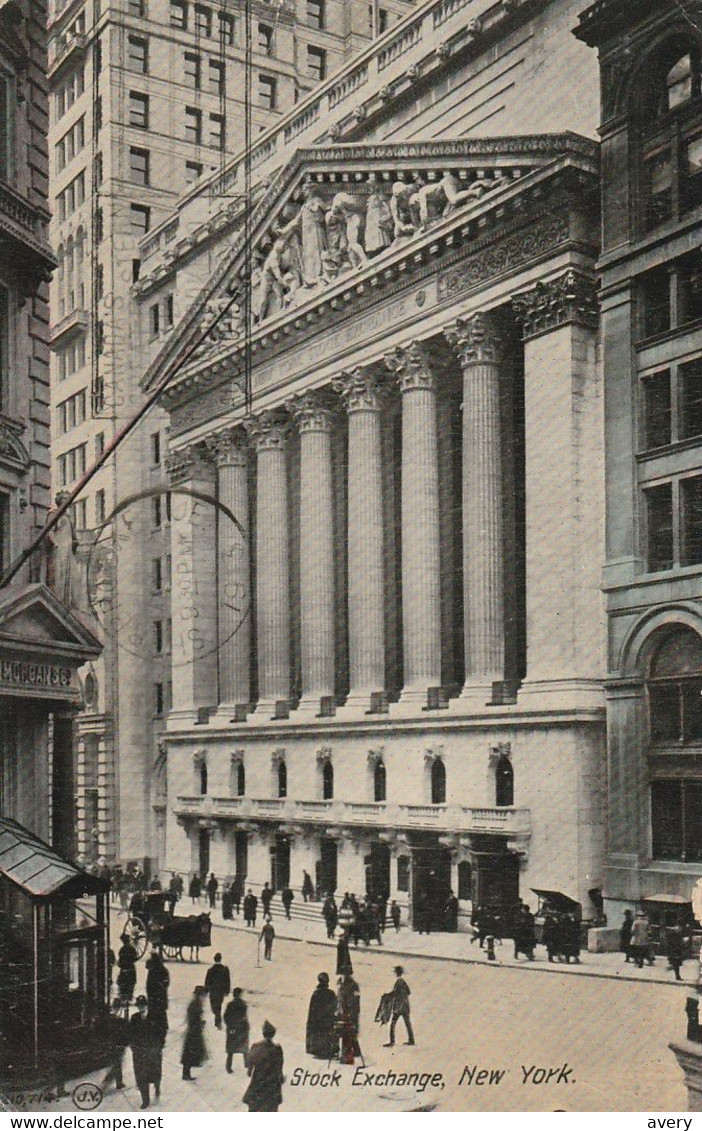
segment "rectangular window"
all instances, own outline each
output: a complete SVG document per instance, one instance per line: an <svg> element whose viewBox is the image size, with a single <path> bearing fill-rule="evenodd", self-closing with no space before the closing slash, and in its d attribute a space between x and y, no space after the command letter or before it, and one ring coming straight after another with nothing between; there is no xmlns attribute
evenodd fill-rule
<svg viewBox="0 0 702 1131"><path fill-rule="evenodd" d="M87 527L87 505L85 499L80 499L75 502L73 506L73 512L75 528L78 530L85 530Z"/></svg>
<svg viewBox="0 0 702 1131"><path fill-rule="evenodd" d="M313 46L308 46L307 51L307 65L308 75L317 81L322 81L326 76L326 50Z"/></svg>
<svg viewBox="0 0 702 1131"><path fill-rule="evenodd" d="M644 337L666 332L671 328L670 273L666 267L658 267L648 272L641 277L641 296L642 332Z"/></svg>
<svg viewBox="0 0 702 1131"><path fill-rule="evenodd" d="M172 556L168 553L165 557L164 579L166 588L170 588L171 584L172 570Z"/></svg>
<svg viewBox="0 0 702 1131"><path fill-rule="evenodd" d="M129 155L130 179L132 183L142 186L148 186L150 183L150 154L148 150L138 148L130 146Z"/></svg>
<svg viewBox="0 0 702 1131"><path fill-rule="evenodd" d="M139 258L132 258L132 282L136 282L139 280L140 272L140 266L141 262Z"/></svg>
<svg viewBox="0 0 702 1131"><path fill-rule="evenodd" d="M680 410L680 438L684 439L702 435L702 357L693 361L680 365L678 371Z"/></svg>
<svg viewBox="0 0 702 1131"><path fill-rule="evenodd" d="M266 24L258 23L258 46L260 51L266 55L272 55L273 51L273 31L272 27Z"/></svg>
<svg viewBox="0 0 702 1131"><path fill-rule="evenodd" d="M154 685L154 704L155 714L158 716L162 716L164 711L164 690L162 682L156 682Z"/></svg>
<svg viewBox="0 0 702 1131"><path fill-rule="evenodd" d="M104 324L102 320L98 320L95 329L95 346L97 354L101 356L104 351L105 345L105 335Z"/></svg>
<svg viewBox="0 0 702 1131"><path fill-rule="evenodd" d="M209 88L211 92L220 96L224 93L225 75L225 68L223 63L217 60L210 59L209 62L208 74Z"/></svg>
<svg viewBox="0 0 702 1131"><path fill-rule="evenodd" d="M147 129L149 126L149 96L140 92L131 91L129 95L129 124L134 127Z"/></svg>
<svg viewBox="0 0 702 1131"><path fill-rule="evenodd" d="M166 619L165 631L165 635L164 648L167 653L170 653L172 649L172 619L170 618Z"/></svg>
<svg viewBox="0 0 702 1131"><path fill-rule="evenodd" d="M210 145L223 151L225 142L225 121L224 116L217 114L210 114L209 118L210 122Z"/></svg>
<svg viewBox="0 0 702 1131"><path fill-rule="evenodd" d="M670 569L673 564L672 484L668 483L645 490L648 541L648 570L652 572Z"/></svg>
<svg viewBox="0 0 702 1131"><path fill-rule="evenodd" d="M97 264L95 268L95 288L96 298L99 300L103 298L104 294L104 266L101 264Z"/></svg>
<svg viewBox="0 0 702 1131"><path fill-rule="evenodd" d="M131 225L133 230L143 234L149 231L150 225L150 208L140 205L132 204L130 209L131 219Z"/></svg>
<svg viewBox="0 0 702 1131"><path fill-rule="evenodd" d="M161 526L162 522L162 517L161 496L156 496L152 498L152 514L153 526L157 528Z"/></svg>
<svg viewBox="0 0 702 1131"><path fill-rule="evenodd" d="M130 14L139 17L144 18L146 15L146 4L145 0L128 0L128 9Z"/></svg>
<svg viewBox="0 0 702 1131"><path fill-rule="evenodd" d="M276 109L276 79L269 75L259 74L258 87L258 101L260 106L266 109Z"/></svg>
<svg viewBox="0 0 702 1131"><path fill-rule="evenodd" d="M94 215L94 234L96 242L101 243L104 237L104 218L102 208L96 208Z"/></svg>
<svg viewBox="0 0 702 1131"><path fill-rule="evenodd" d="M643 382L644 400L644 443L647 450L670 444L672 436L671 429L671 387L670 372L666 370L644 378Z"/></svg>
<svg viewBox="0 0 702 1131"><path fill-rule="evenodd" d="M234 20L232 16L224 13L219 13L218 17L219 23L219 41L221 46L231 46L234 42Z"/></svg>
<svg viewBox="0 0 702 1131"><path fill-rule="evenodd" d="M681 483L682 499L682 541L681 564L686 565L699 564L702 560L702 477L685 478Z"/></svg>
<svg viewBox="0 0 702 1131"><path fill-rule="evenodd" d="M671 150L667 148L650 155L644 162L645 199L646 205L645 221L648 228L654 227L666 221L672 217L673 209L673 162Z"/></svg>
<svg viewBox="0 0 702 1131"><path fill-rule="evenodd" d="M212 14L209 8L199 5L195 5L194 12L195 30L196 34L208 37L210 37L212 32Z"/></svg>
<svg viewBox="0 0 702 1131"><path fill-rule="evenodd" d="M160 619L154 622L154 650L156 654L161 654L163 651L163 623Z"/></svg>
<svg viewBox="0 0 702 1131"><path fill-rule="evenodd" d="M171 491L165 493L165 501L166 521L169 522L171 521Z"/></svg>
<svg viewBox="0 0 702 1131"><path fill-rule="evenodd" d="M684 207L686 211L699 206L702 202L702 135L700 134L687 140L684 149L683 180L683 193Z"/></svg>
<svg viewBox="0 0 702 1131"><path fill-rule="evenodd" d="M95 455L97 459L104 452L105 446L105 438L104 433L101 432L96 435L95 440Z"/></svg>
<svg viewBox="0 0 702 1131"><path fill-rule="evenodd" d="M201 177L203 170L203 165L195 162L186 162L185 169L185 176L186 184L193 184Z"/></svg>
<svg viewBox="0 0 702 1131"><path fill-rule="evenodd" d="M162 562L160 557L152 559L152 580L154 591L161 591L163 584Z"/></svg>
<svg viewBox="0 0 702 1131"><path fill-rule="evenodd" d="M171 0L170 9L170 25L180 30L187 30L188 22L188 6L180 0Z"/></svg>
<svg viewBox="0 0 702 1131"><path fill-rule="evenodd" d="M198 54L190 52L184 52L184 76L185 84L193 89L199 90L201 85L201 60Z"/></svg>
<svg viewBox="0 0 702 1131"><path fill-rule="evenodd" d="M409 888L410 858L405 855L397 856L397 887L398 891L408 892Z"/></svg>
<svg viewBox="0 0 702 1131"><path fill-rule="evenodd" d="M134 36L128 36L128 65L131 70L137 73L148 74L148 42L145 38Z"/></svg>
<svg viewBox="0 0 702 1131"><path fill-rule="evenodd" d="M96 526L100 526L105 522L106 514L105 489L101 489L96 492L95 501L95 520Z"/></svg>
<svg viewBox="0 0 702 1131"><path fill-rule="evenodd" d="M157 337L160 331L160 308L157 302L150 307L149 314L149 332L151 338Z"/></svg>
<svg viewBox="0 0 702 1131"><path fill-rule="evenodd" d="M308 26L319 29L323 29L325 25L325 21L324 0L306 0L306 21Z"/></svg>
<svg viewBox="0 0 702 1131"><path fill-rule="evenodd" d="M686 256L677 262L678 289L678 323L683 324L702 319L702 259L699 250Z"/></svg>
<svg viewBox="0 0 702 1131"><path fill-rule="evenodd" d="M94 158L93 165L93 182L94 188L99 188L103 182L104 173L103 166L103 157L102 153L97 153Z"/></svg>
<svg viewBox="0 0 702 1131"><path fill-rule="evenodd" d="M185 107L185 140L197 145L201 145L202 135L202 115L200 110L190 107Z"/></svg>
<svg viewBox="0 0 702 1131"><path fill-rule="evenodd" d="M152 464L157 467L161 462L161 441L160 432L156 432L151 435L151 446Z"/></svg>
<svg viewBox="0 0 702 1131"><path fill-rule="evenodd" d="M100 95L95 101L93 107L93 137L97 137L103 125L102 102L102 98Z"/></svg>
<svg viewBox="0 0 702 1131"><path fill-rule="evenodd" d="M171 328L174 324L174 295L170 294L166 298L164 306L164 323L167 328Z"/></svg>

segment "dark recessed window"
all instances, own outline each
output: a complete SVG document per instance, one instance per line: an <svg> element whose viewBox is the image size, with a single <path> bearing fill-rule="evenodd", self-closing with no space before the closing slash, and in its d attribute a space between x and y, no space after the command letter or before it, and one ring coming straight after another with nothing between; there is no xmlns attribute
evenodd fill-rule
<svg viewBox="0 0 702 1131"><path fill-rule="evenodd" d="M325 761L322 768L322 795L324 800L331 800L334 796L334 775L333 766L330 761Z"/></svg>
<svg viewBox="0 0 702 1131"><path fill-rule="evenodd" d="M202 176L203 170L203 166L201 163L191 162L186 162L185 169L185 176L186 184L193 184Z"/></svg>
<svg viewBox="0 0 702 1131"><path fill-rule="evenodd" d="M271 26L259 22L258 27L258 46L260 51L267 55L271 55L273 48L273 30Z"/></svg>
<svg viewBox="0 0 702 1131"><path fill-rule="evenodd" d="M188 19L187 21L188 8L187 4L176 0L171 0L170 9L170 25L180 30L187 30Z"/></svg>
<svg viewBox="0 0 702 1131"><path fill-rule="evenodd" d="M510 759L504 755L500 755L495 770L495 791L496 799L495 803L497 807L505 807L514 805L514 776L513 767Z"/></svg>
<svg viewBox="0 0 702 1131"><path fill-rule="evenodd" d="M132 204L130 209L131 225L133 230L143 234L149 231L150 225L150 208L140 205Z"/></svg>
<svg viewBox="0 0 702 1131"><path fill-rule="evenodd" d="M186 106L185 111L185 140L200 146L202 139L202 114L200 110Z"/></svg>
<svg viewBox="0 0 702 1131"><path fill-rule="evenodd" d="M139 73L148 74L148 42L145 38L130 36L128 38L128 65L131 70Z"/></svg>
<svg viewBox="0 0 702 1131"><path fill-rule="evenodd" d="M287 798L287 769L285 761L278 762L277 775L278 798Z"/></svg>
<svg viewBox="0 0 702 1131"><path fill-rule="evenodd" d="M150 151L134 147L130 147L129 153L130 171L130 179L132 183L142 186L148 186L150 183Z"/></svg>
<svg viewBox="0 0 702 1131"><path fill-rule="evenodd" d="M209 59L208 80L209 88L211 92L221 96L224 92L225 80L225 68L223 63L217 60Z"/></svg>
<svg viewBox="0 0 702 1131"><path fill-rule="evenodd" d="M386 801L387 793L387 784L386 769L384 761L380 760L375 763L374 772L374 801L378 802L382 802Z"/></svg>
<svg viewBox="0 0 702 1131"><path fill-rule="evenodd" d="M680 438L684 439L702 435L702 357L678 366L678 372L680 411Z"/></svg>
<svg viewBox="0 0 702 1131"><path fill-rule="evenodd" d="M129 125L139 128L148 128L149 124L149 96L140 92L131 91L129 95Z"/></svg>
<svg viewBox="0 0 702 1131"><path fill-rule="evenodd" d="M641 292L642 336L647 337L668 331L671 327L670 271L665 267L660 267L645 273L640 280Z"/></svg>
<svg viewBox="0 0 702 1131"><path fill-rule="evenodd" d="M259 105L266 109L276 109L276 79L271 76L259 74L258 89L258 97Z"/></svg>
<svg viewBox="0 0 702 1131"><path fill-rule="evenodd" d="M669 444L672 438L671 427L671 379L669 370L665 370L643 378L644 410L644 443L646 450Z"/></svg>
<svg viewBox="0 0 702 1131"><path fill-rule="evenodd" d="M225 46L232 45L234 41L234 20L232 16L224 13L218 13L219 29L219 36L220 46Z"/></svg>
<svg viewBox="0 0 702 1131"><path fill-rule="evenodd" d="M324 0L306 0L306 14L308 26L319 29L323 29L325 24L325 11Z"/></svg>
<svg viewBox="0 0 702 1131"><path fill-rule="evenodd" d="M199 55L187 51L184 55L184 76L185 84L194 89L200 89L201 83L201 60Z"/></svg>
<svg viewBox="0 0 702 1131"><path fill-rule="evenodd" d="M682 529L681 564L686 565L698 564L702 562L702 477L697 476L684 479L681 483Z"/></svg>
<svg viewBox="0 0 702 1131"><path fill-rule="evenodd" d="M316 81L321 81L326 78L327 68L327 57L324 49L313 46L308 46L307 50L308 62L308 75Z"/></svg>
<svg viewBox="0 0 702 1131"><path fill-rule="evenodd" d="M702 319L702 253L698 250L676 261L676 270L678 281L678 323L683 324Z"/></svg>
<svg viewBox="0 0 702 1131"><path fill-rule="evenodd" d="M672 569L673 560L672 485L667 483L645 490L648 552L647 557L649 572Z"/></svg>
<svg viewBox="0 0 702 1131"><path fill-rule="evenodd" d="M210 114L209 118L210 128L210 134L209 141L210 145L223 151L225 144L225 120L223 115L215 114Z"/></svg>
<svg viewBox="0 0 702 1131"><path fill-rule="evenodd" d="M195 30L196 34L210 37L212 32L212 14L210 9L199 5L195 5L194 12L194 16Z"/></svg>
<svg viewBox="0 0 702 1131"><path fill-rule="evenodd" d="M431 769L431 800L432 804L446 804L446 771L444 763L441 759L436 759L433 763Z"/></svg>

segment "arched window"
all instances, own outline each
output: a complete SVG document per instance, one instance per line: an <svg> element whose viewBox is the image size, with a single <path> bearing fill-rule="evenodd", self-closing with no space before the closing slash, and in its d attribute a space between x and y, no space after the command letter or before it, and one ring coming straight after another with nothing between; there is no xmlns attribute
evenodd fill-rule
<svg viewBox="0 0 702 1131"><path fill-rule="evenodd" d="M243 760L238 762L236 769L236 790L237 796L241 797L245 795L246 784L245 771L245 766Z"/></svg>
<svg viewBox="0 0 702 1131"><path fill-rule="evenodd" d="M285 761L279 761L277 769L278 791L278 798L287 798L287 769Z"/></svg>
<svg viewBox="0 0 702 1131"><path fill-rule="evenodd" d="M691 629L682 626L664 635L651 660L647 682L650 734L649 774L651 783L652 852L655 859L668 859L695 862L702 860L702 775L696 769L696 750L702 750L702 638Z"/></svg>
<svg viewBox="0 0 702 1131"><path fill-rule="evenodd" d="M375 762L373 777L374 787L374 799L377 803L386 801L386 769L383 761L380 759Z"/></svg>
<svg viewBox="0 0 702 1131"><path fill-rule="evenodd" d="M322 770L322 795L324 800L331 800L334 796L334 772L332 763L329 759L323 763Z"/></svg>
<svg viewBox="0 0 702 1131"><path fill-rule="evenodd" d="M431 800L432 804L446 804L446 772L444 764L441 759L437 758L433 762L431 768Z"/></svg>
<svg viewBox="0 0 702 1131"><path fill-rule="evenodd" d="M514 775L511 761L506 755L502 754L498 760L495 769L495 803L497 807L508 806L513 806L514 802Z"/></svg>
<svg viewBox="0 0 702 1131"><path fill-rule="evenodd" d="M204 760L200 762L199 771L199 780L200 794L204 796L208 791L208 772L206 763Z"/></svg>

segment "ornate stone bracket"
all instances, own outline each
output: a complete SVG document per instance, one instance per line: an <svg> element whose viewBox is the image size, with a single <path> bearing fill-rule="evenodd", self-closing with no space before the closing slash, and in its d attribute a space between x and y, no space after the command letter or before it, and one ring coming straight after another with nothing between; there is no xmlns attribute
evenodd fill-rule
<svg viewBox="0 0 702 1131"><path fill-rule="evenodd" d="M517 321L521 323L524 341L573 322L595 330L598 324L599 312L596 281L589 276L571 269L558 277L546 282L540 282L533 288L512 297L512 305Z"/></svg>
<svg viewBox="0 0 702 1131"><path fill-rule="evenodd" d="M511 742L500 742L489 748L489 760L492 765L497 762L502 758L506 758L510 761L512 756Z"/></svg>
<svg viewBox="0 0 702 1131"><path fill-rule="evenodd" d="M332 761L332 748L329 746L321 746L316 752L316 760L318 764L323 765L324 763Z"/></svg>
<svg viewBox="0 0 702 1131"><path fill-rule="evenodd" d="M424 755L424 760L425 766L431 766L436 761L443 761L444 751L443 745L435 748L426 748Z"/></svg>
<svg viewBox="0 0 702 1131"><path fill-rule="evenodd" d="M368 764L372 769L376 766L378 762L384 761L384 747L382 746L368 750L367 759Z"/></svg>

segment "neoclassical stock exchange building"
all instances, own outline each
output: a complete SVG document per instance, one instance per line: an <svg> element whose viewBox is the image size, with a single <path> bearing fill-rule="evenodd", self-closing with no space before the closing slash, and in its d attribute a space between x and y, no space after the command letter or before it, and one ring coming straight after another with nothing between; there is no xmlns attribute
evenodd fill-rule
<svg viewBox="0 0 702 1131"><path fill-rule="evenodd" d="M167 769L164 870L245 877L246 886L299 887L306 869L322 892L388 893L412 913L422 898L440 908L453 889L464 925L472 902L509 906L535 888L565 892L593 918L603 881L606 807L605 675L603 398L596 266L600 243L598 56L572 34L583 4L534 0L431 0L417 8L258 139L253 147L251 409L244 404L242 157L192 191L168 223L148 235L135 299L139 312L138 351L151 360L143 385L150 390L178 356L186 355L161 402L170 415L172 707L163 739ZM178 330L154 341L151 309L175 300ZM219 320L195 351L189 345L219 315Z"/></svg>

